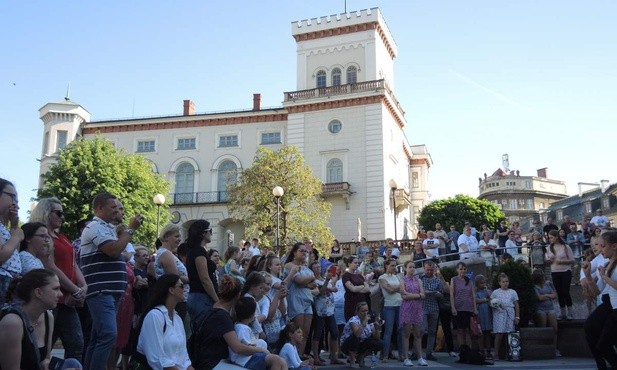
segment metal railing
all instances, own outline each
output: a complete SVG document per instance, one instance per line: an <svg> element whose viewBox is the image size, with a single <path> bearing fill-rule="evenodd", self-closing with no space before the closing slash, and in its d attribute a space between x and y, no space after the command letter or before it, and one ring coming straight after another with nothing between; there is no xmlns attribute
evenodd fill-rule
<svg viewBox="0 0 617 370"><path fill-rule="evenodd" d="M225 191L215 191L211 192L204 192L182 193L175 193L172 195L173 203L174 205L189 204L206 204L221 203L225 203L229 201L229 194Z"/></svg>

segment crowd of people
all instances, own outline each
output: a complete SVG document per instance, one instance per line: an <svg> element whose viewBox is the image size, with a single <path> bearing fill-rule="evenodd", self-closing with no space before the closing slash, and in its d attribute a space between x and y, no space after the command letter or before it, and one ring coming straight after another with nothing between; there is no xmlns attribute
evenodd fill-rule
<svg viewBox="0 0 617 370"><path fill-rule="evenodd" d="M517 292L509 287L509 276L498 275L499 286L491 289L491 277L468 274L465 259L481 256L488 260L519 255L524 236L517 222L507 228L503 222L494 231L483 225L479 233L467 222L460 234L453 225L448 233L438 224L419 239L409 260L401 261L401 252L393 239L371 247L363 237L352 255L345 255L337 239L323 257L308 237L290 246L282 256L260 246L257 239L230 246L223 253L208 247L213 232L208 220L196 220L188 227L184 241L180 227L171 223L161 228L154 253L146 246L132 245L132 236L144 220L139 214L125 221L123 203L110 193L99 193L92 201L93 218L80 224L80 234L73 242L61 232L65 213L58 198L40 198L27 223L19 225L16 189L11 182L0 178L0 301L3 305L0 324L0 362L0 369L47 369L56 360L63 369L128 369L135 365L155 369L212 369L225 362L249 369L307 369L326 364L359 367L371 362L401 361L405 366L428 366L438 349L456 358L459 345L478 347L488 359L500 360L504 357L500 350L504 335L514 330L521 319ZM581 265L580 280L592 313L586 323L587 339L600 368L617 365L612 330L617 329L617 254L617 232L590 220L589 238L574 225L565 236L550 222L542 228L535 222L526 243L542 250L542 264L550 264L550 280L539 267L532 274L538 305L535 321L537 326L550 326L557 334L558 319L571 319L572 300L569 293L575 261L589 241L593 247ZM458 260L455 275L447 281L439 270L440 260ZM64 360L51 357L51 349L59 338L65 350ZM560 313L556 316L554 302L559 302ZM329 359L321 358L326 349Z"/></svg>

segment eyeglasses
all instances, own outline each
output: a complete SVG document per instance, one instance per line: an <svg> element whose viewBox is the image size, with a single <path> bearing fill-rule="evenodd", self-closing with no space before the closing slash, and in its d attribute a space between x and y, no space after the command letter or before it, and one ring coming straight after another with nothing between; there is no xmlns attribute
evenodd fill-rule
<svg viewBox="0 0 617 370"><path fill-rule="evenodd" d="M17 202L18 201L17 198L17 194L8 192L3 190L4 191L0 191L4 194L5 194L9 195L12 198L13 202Z"/></svg>
<svg viewBox="0 0 617 370"><path fill-rule="evenodd" d="M47 234L34 234L33 236L39 237L45 240L50 240L51 238L52 237Z"/></svg>
<svg viewBox="0 0 617 370"><path fill-rule="evenodd" d="M64 217L64 212L61 210L54 210L50 212L53 213L57 215L57 216L61 218Z"/></svg>

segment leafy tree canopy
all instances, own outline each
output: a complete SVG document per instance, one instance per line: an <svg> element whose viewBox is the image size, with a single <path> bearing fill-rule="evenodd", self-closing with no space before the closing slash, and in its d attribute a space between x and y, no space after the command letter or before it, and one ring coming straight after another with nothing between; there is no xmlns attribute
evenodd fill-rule
<svg viewBox="0 0 617 370"><path fill-rule="evenodd" d="M275 152L261 146L258 150L252 166L244 171L239 182L227 188L230 198L230 209L232 216L245 224L245 238L258 237L261 244L272 246L276 244L277 204L271 190L276 186L281 186L284 190L284 194L281 198L280 229L280 244L285 245L300 241L305 237L310 237L322 254L329 248L334 237L330 229L327 225L332 205L321 198L322 184L305 162L301 154L295 146L286 146Z"/></svg>
<svg viewBox="0 0 617 370"><path fill-rule="evenodd" d="M457 230L461 231L464 225L465 221L469 221L471 224L479 229L479 226L484 223L491 229L495 229L498 225L499 221L506 217L497 206L486 200L480 200L461 194L457 194L454 198L450 198L433 202L423 208L418 219L419 224L423 226L428 230L433 230L436 223L441 223L444 229L448 230L449 225L456 224Z"/></svg>
<svg viewBox="0 0 617 370"><path fill-rule="evenodd" d="M145 217L145 222L136 232L134 237L135 243L139 243L152 247L156 238L157 208L153 201L154 194L168 195L170 187L169 183L163 176L152 172L152 163L141 155L128 154L123 150L119 151L106 139L96 137L92 139L83 139L75 140L59 153L58 160L43 177L44 181L43 186L38 192L38 198L55 196L62 202L65 214L65 223L62 231L72 237L77 237L76 223L81 220L92 217L91 201L96 194L106 191L116 195L125 207L125 223L138 212ZM161 227L171 218L165 203L161 208Z"/></svg>

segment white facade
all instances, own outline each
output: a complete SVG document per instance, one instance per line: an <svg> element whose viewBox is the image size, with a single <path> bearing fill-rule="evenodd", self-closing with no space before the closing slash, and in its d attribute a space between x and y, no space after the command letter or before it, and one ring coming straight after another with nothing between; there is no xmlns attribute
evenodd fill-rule
<svg viewBox="0 0 617 370"><path fill-rule="evenodd" d="M308 164L324 185L323 195L333 205L330 223L334 235L341 241L349 241L358 237L357 220L361 220L361 235L372 241L396 236L392 197L395 196L397 237L412 236L415 217L413 204L421 208L428 200L428 168L433 164L424 146L411 146L404 135L405 120L404 113L393 93L393 60L396 54L396 46L377 8L361 12L292 23L292 33L297 43L297 90L285 93L283 108L260 110L258 99L251 111L195 115L193 103L185 100L184 115L147 119L89 122L89 115L85 110L81 118L85 123L71 134L70 141L78 134L88 137L98 134L131 153L143 153L153 164L154 170L165 175L172 183L172 210L176 222L186 224L195 219L206 218L214 227L213 246L223 249L230 231L237 240L253 237L244 233L242 225L229 219L225 190L226 182L234 181L233 172L249 167L259 146L264 144L275 151L285 145L297 146ZM419 174L420 187L411 187L412 169ZM389 185L391 178L396 181L397 189L393 192ZM41 109L41 115L54 106L50 103ZM69 124L50 120L53 127ZM53 131L46 121L45 130ZM41 174L48 169L41 164ZM42 144L49 145L51 138Z"/></svg>

